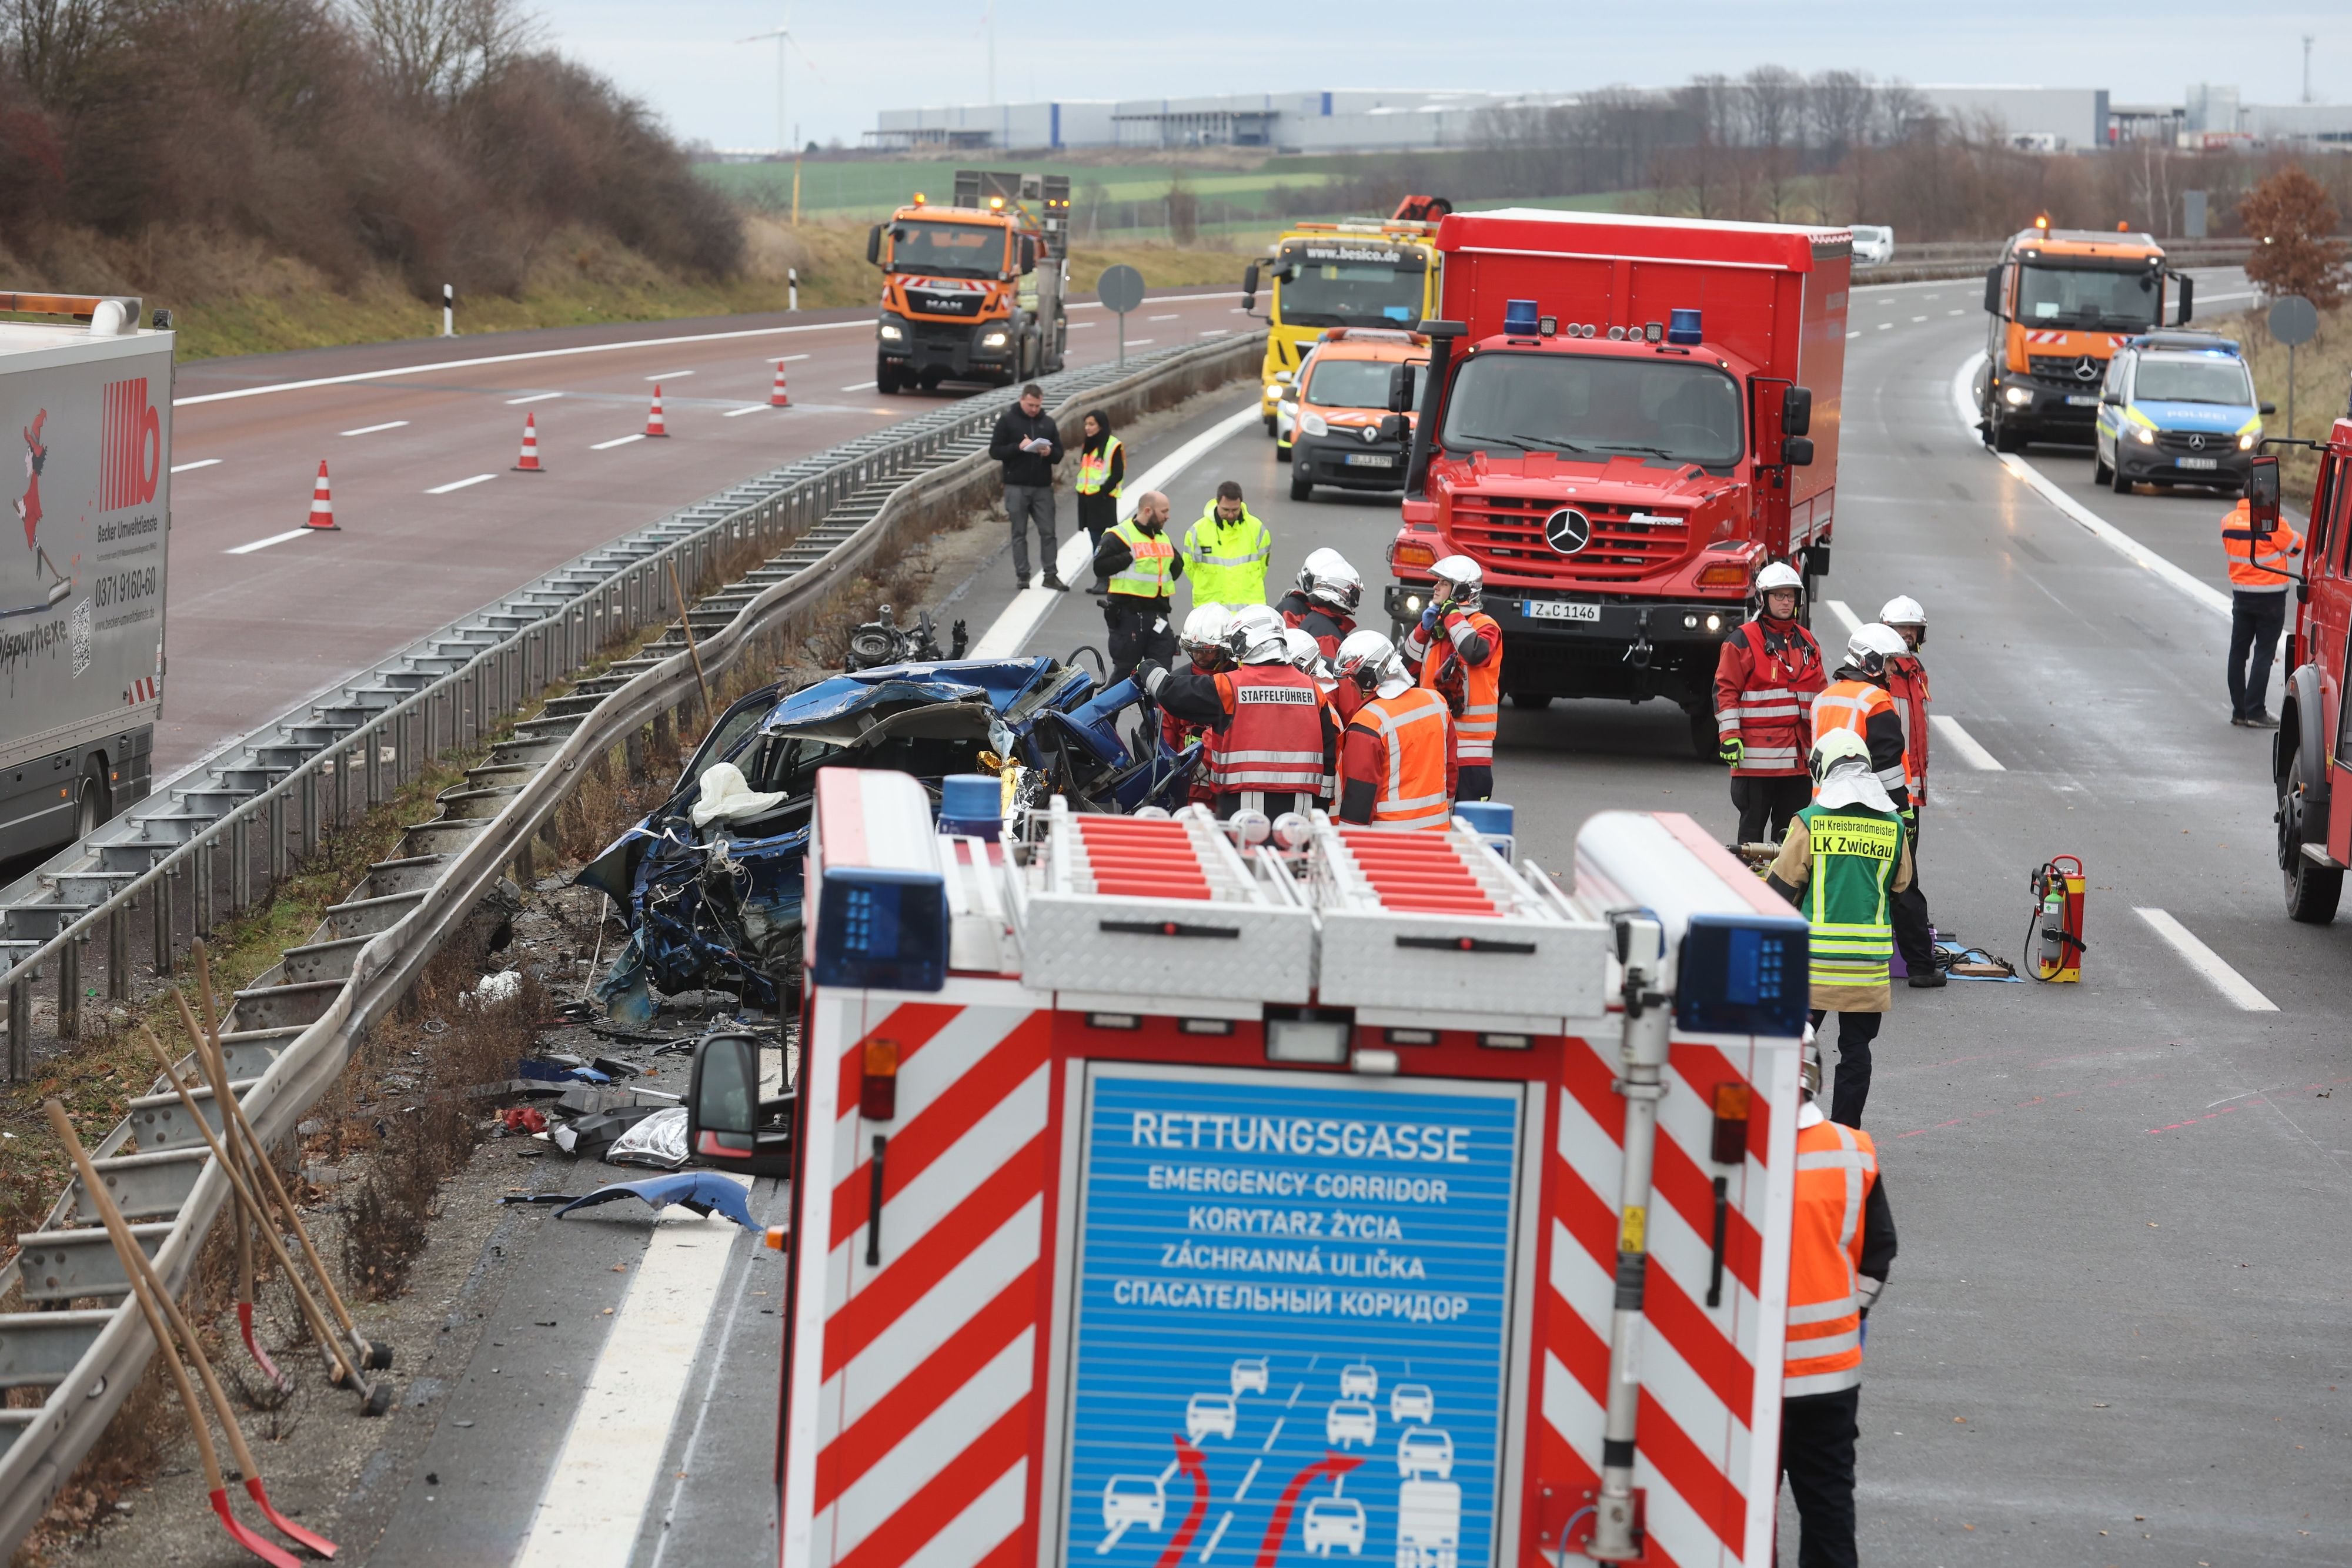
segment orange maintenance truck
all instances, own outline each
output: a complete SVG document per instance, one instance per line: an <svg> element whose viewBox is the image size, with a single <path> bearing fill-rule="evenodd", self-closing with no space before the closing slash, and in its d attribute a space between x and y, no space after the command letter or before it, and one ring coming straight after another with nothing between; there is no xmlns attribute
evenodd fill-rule
<svg viewBox="0 0 2352 1568"><path fill-rule="evenodd" d="M2160 327L2186 325L2191 319L2194 284L2187 275L2167 271L2162 247L2147 234L2051 229L2045 217L2010 239L2000 261L1984 275L1988 364L1980 395L1980 431L1994 451L2011 452L2036 440L2091 443L2109 360L2126 339Z"/></svg>
<svg viewBox="0 0 2352 1568"><path fill-rule="evenodd" d="M1062 369L1066 336L1066 235L1070 200L1067 176L959 170L951 205L930 204L921 193L869 233L867 258L885 271L877 332L877 387L886 394L958 380L1006 385Z"/></svg>

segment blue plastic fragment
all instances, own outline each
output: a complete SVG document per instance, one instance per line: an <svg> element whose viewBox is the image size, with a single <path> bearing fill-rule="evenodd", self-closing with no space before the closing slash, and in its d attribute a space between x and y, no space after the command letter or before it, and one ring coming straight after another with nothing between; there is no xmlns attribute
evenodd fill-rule
<svg viewBox="0 0 2352 1568"><path fill-rule="evenodd" d="M746 1228L760 1231L750 1212L747 1188L726 1175L709 1171L688 1171L606 1186L570 1202L556 1211L558 1219L578 1209L629 1197L639 1197L657 1210L676 1202L706 1218L715 1210Z"/></svg>

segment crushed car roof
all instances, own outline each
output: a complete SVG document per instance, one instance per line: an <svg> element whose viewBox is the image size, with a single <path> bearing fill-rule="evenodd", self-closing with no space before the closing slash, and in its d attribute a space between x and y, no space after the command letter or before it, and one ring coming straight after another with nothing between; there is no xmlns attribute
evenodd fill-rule
<svg viewBox="0 0 2352 1568"><path fill-rule="evenodd" d="M761 727L763 730L830 721L876 706L900 702L958 702L983 700L1001 711L1059 666L1053 659L1044 656L1022 659L962 661L895 665L829 677L788 695L780 702Z"/></svg>

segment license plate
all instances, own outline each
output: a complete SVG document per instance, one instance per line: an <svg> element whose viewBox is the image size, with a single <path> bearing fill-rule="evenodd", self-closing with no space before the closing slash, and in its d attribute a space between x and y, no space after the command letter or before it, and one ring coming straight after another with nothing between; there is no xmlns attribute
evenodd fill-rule
<svg viewBox="0 0 2352 1568"><path fill-rule="evenodd" d="M1345 465L1375 468L1392 468L1397 459L1391 455L1364 454L1347 454L1344 457Z"/></svg>
<svg viewBox="0 0 2352 1568"><path fill-rule="evenodd" d="M2177 466L2183 469L2205 471L2215 470L2218 466L2218 459L2211 457L2180 457L2176 460Z"/></svg>
<svg viewBox="0 0 2352 1568"><path fill-rule="evenodd" d="M2096 406L2100 401L2097 394L2070 394L2065 401L2069 407L2088 407Z"/></svg>
<svg viewBox="0 0 2352 1568"><path fill-rule="evenodd" d="M1546 601L1524 601L1522 606L1524 614L1528 619L1597 622L1601 618L1601 607L1596 604Z"/></svg>

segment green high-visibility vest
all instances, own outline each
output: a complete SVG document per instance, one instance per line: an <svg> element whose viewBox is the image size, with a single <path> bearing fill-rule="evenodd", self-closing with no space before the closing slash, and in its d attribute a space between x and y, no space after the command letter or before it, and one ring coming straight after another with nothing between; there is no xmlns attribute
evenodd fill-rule
<svg viewBox="0 0 2352 1568"><path fill-rule="evenodd" d="M1272 538L1265 524L1245 508L1240 517L1228 525L1216 517L1213 500L1187 532L1182 549L1194 604L1220 604L1235 607L1265 603L1265 580Z"/></svg>
<svg viewBox="0 0 2352 1568"><path fill-rule="evenodd" d="M1131 517L1108 530L1108 536L1117 538L1129 547L1133 557L1129 566L1113 575L1108 584L1109 593L1164 600L1171 595L1174 549L1163 530L1147 535Z"/></svg>
<svg viewBox="0 0 2352 1568"><path fill-rule="evenodd" d="M1810 879L1804 893L1805 912L1811 925L1810 980L1813 986L1842 987L1886 986L1889 982L1893 939L1889 888L1902 858L1906 829L1897 815L1855 805L1831 810L1814 804L1796 813L1808 833L1812 861Z"/></svg>

